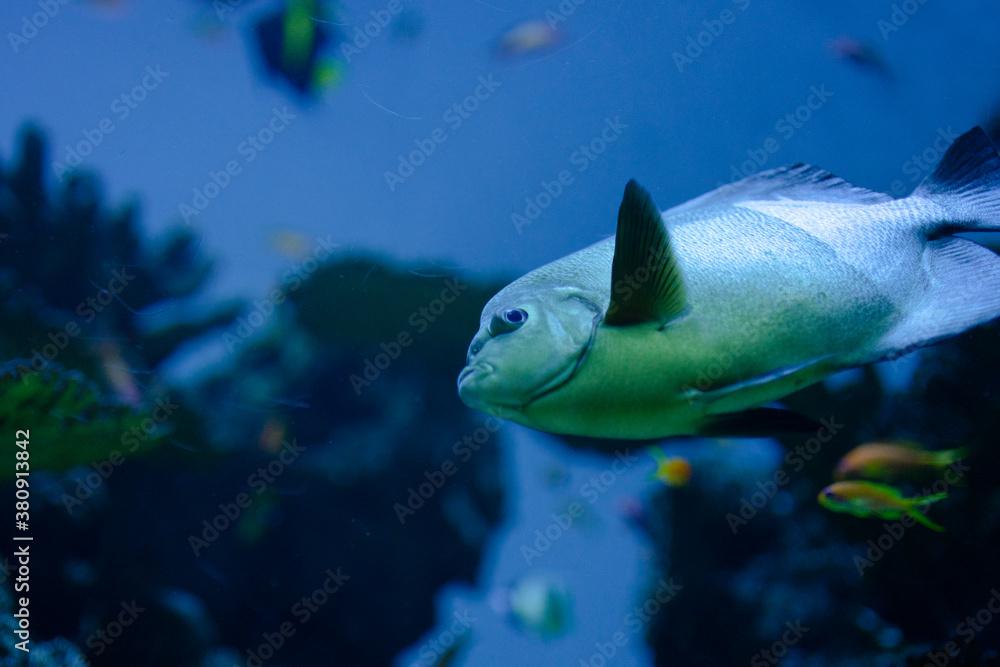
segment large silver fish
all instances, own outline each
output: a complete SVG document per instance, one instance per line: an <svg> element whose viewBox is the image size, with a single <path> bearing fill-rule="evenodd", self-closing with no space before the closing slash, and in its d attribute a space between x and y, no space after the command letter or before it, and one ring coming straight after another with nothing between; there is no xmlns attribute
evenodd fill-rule
<svg viewBox="0 0 1000 667"><path fill-rule="evenodd" d="M892 357L957 334L1000 316L1000 257L954 232L1000 230L1000 156L978 126L957 139L934 172L904 200L856 187L814 166L798 165L763 172L660 213L648 193L632 181L625 188L616 235L528 273L499 292L487 303L457 384L465 404L546 432L604 438L646 439L686 434L740 434L796 424L788 411L760 407L838 371Z"/></svg>

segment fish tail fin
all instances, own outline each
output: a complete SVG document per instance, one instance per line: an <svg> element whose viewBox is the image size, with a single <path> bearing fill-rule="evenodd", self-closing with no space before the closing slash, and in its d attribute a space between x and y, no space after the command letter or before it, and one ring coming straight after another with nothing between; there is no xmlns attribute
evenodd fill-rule
<svg viewBox="0 0 1000 667"><path fill-rule="evenodd" d="M923 236L926 246L923 258L924 291L911 305L909 314L880 341L877 359L893 358L919 347L929 345L1000 317L1000 255L968 239L952 235L959 232L1000 231L1000 156L982 129L976 126L954 141L933 173L920 184L910 197L932 204L938 210L926 218L913 217L917 233Z"/></svg>
<svg viewBox="0 0 1000 667"><path fill-rule="evenodd" d="M1000 156L982 128L977 126L955 139L933 173L926 177L910 196L924 198L937 203L947 210L947 215L941 220L936 221L928 232L928 236L937 237L956 231L1000 231Z"/></svg>
<svg viewBox="0 0 1000 667"><path fill-rule="evenodd" d="M932 521L919 511L915 509L912 509L906 512L907 514L923 525L937 532L944 532L946 529L942 526Z"/></svg>
<svg viewBox="0 0 1000 667"><path fill-rule="evenodd" d="M938 532L944 532L945 528L929 519L919 508L944 499L948 497L948 493L944 492L936 494L910 499L906 505L905 513L913 518L918 522L927 527Z"/></svg>
<svg viewBox="0 0 1000 667"><path fill-rule="evenodd" d="M935 452L933 453L935 466L941 468L945 467L968 456L970 449L966 446L962 446L957 448Z"/></svg>

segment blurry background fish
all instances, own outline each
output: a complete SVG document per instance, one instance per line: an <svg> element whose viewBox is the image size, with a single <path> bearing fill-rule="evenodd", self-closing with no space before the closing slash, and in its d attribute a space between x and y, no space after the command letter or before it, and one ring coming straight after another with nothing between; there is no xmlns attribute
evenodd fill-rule
<svg viewBox="0 0 1000 667"><path fill-rule="evenodd" d="M531 20L519 23L508 29L499 39L495 48L496 56L503 58L515 58L521 56L546 52L559 44L562 39L562 33L546 20Z"/></svg>
<svg viewBox="0 0 1000 667"><path fill-rule="evenodd" d="M561 578L557 575L548 573L526 575L508 588L495 590L490 597L490 605L498 614L508 617L511 622L529 634L543 640L553 639L563 635L571 629L573 600Z"/></svg>
<svg viewBox="0 0 1000 667"><path fill-rule="evenodd" d="M304 96L315 96L333 89L343 79L345 63L327 53L343 40L335 17L337 12L330 10L321 0L289 0L284 8L266 15L257 21L254 27L254 38L266 71L273 77L283 80Z"/></svg>
<svg viewBox="0 0 1000 667"><path fill-rule="evenodd" d="M272 230L268 233L267 242L268 246L277 253L284 257L295 259L299 259L304 256L310 247L311 241L303 233L287 228L277 228Z"/></svg>
<svg viewBox="0 0 1000 667"><path fill-rule="evenodd" d="M659 446L652 446L648 451L657 463L657 469L652 473L651 478L671 487L686 486L690 481L692 474L692 465L684 456L667 456Z"/></svg>
<svg viewBox="0 0 1000 667"><path fill-rule="evenodd" d="M894 79L892 72L880 51L870 43L848 36L841 36L827 42L830 52L838 59L852 63L859 68L876 74L888 80Z"/></svg>
<svg viewBox="0 0 1000 667"><path fill-rule="evenodd" d="M862 445L850 451L838 462L834 474L835 480L861 479L890 482L906 479L915 482L931 477L939 477L947 467L966 456L969 451L963 447L941 451L929 451L922 448L918 443L911 441L899 441L895 442L873 442Z"/></svg>

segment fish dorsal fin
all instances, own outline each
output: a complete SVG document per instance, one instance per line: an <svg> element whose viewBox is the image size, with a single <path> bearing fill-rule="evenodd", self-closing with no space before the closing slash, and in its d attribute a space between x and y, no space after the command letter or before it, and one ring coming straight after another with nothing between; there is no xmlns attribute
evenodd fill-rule
<svg viewBox="0 0 1000 667"><path fill-rule="evenodd" d="M619 213L611 277L611 300L603 322L608 325L619 326L655 321L662 324L676 317L686 308L687 300L686 293L667 230L660 213L649 193L631 179L626 187Z"/></svg>
<svg viewBox="0 0 1000 667"><path fill-rule="evenodd" d="M724 186L663 212L666 216L705 207L730 206L748 201L785 200L874 205L894 201L891 196L855 186L825 170L807 164L796 164L762 172Z"/></svg>

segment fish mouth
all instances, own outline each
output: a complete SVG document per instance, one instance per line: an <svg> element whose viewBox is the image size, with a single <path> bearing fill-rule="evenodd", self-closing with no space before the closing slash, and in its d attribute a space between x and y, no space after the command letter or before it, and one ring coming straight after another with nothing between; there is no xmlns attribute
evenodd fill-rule
<svg viewBox="0 0 1000 667"><path fill-rule="evenodd" d="M460 373L457 382L459 396L467 406L505 419L512 413L520 412L524 407L520 404L510 404L501 402L485 400L482 396L483 392L483 382L488 380L495 372L494 366L488 363L482 362L465 367Z"/></svg>
<svg viewBox="0 0 1000 667"><path fill-rule="evenodd" d="M497 369L493 364L480 360L463 368L457 379L458 392L462 401L469 407L503 418L517 420L511 415L523 415L533 403L561 388L575 376L587 358L592 347L601 318L601 314L595 310L595 314L592 320L588 339L562 369L550 370L547 377L543 376L541 382L533 387L522 385L513 397L509 389L505 390Z"/></svg>
<svg viewBox="0 0 1000 667"><path fill-rule="evenodd" d="M490 374L494 372L493 366L487 363L481 363L470 366L467 366L461 371L457 381L460 394L464 382L472 375L477 372L482 372L486 374Z"/></svg>

